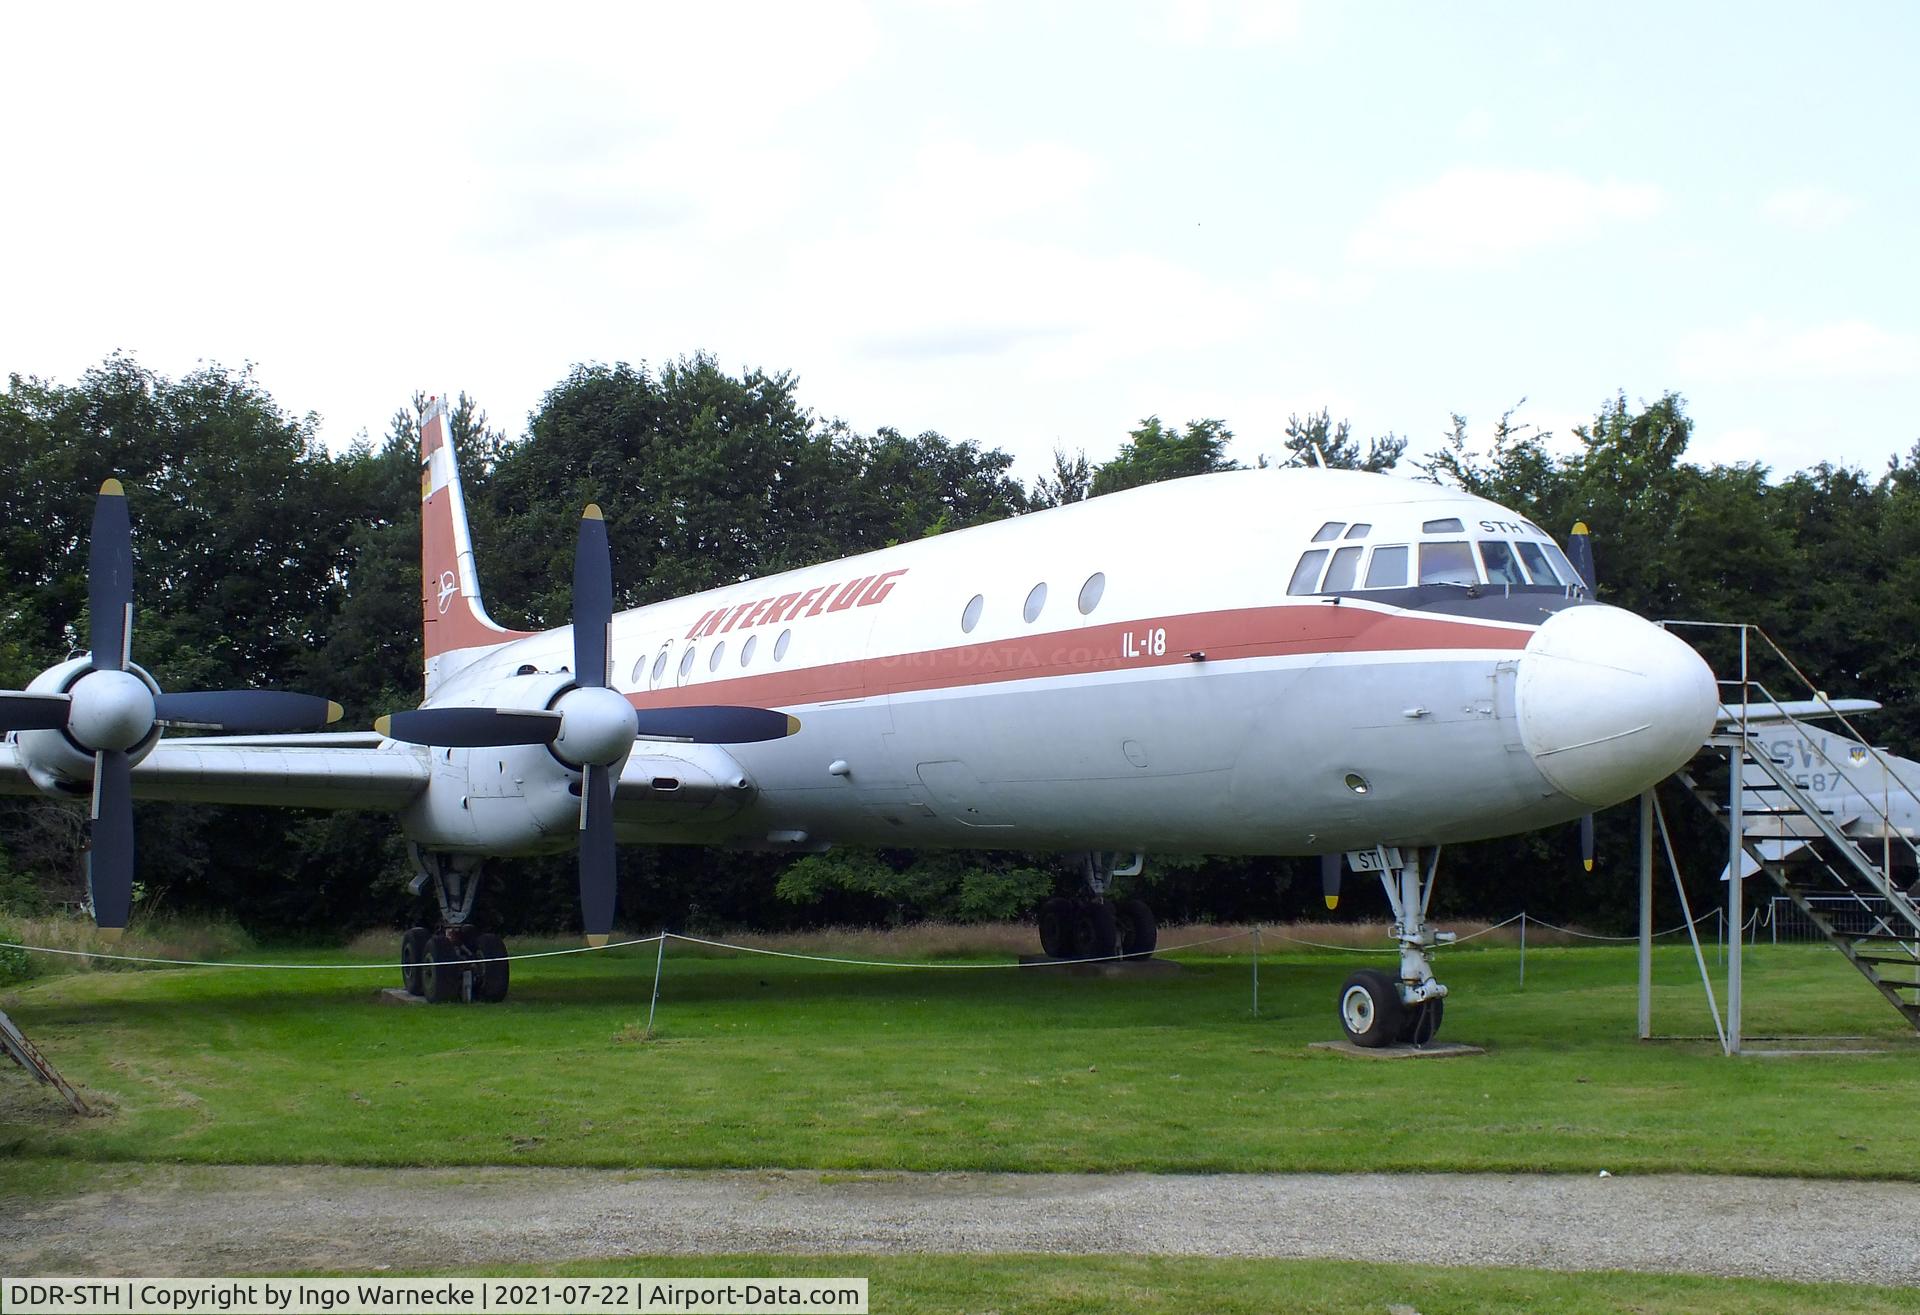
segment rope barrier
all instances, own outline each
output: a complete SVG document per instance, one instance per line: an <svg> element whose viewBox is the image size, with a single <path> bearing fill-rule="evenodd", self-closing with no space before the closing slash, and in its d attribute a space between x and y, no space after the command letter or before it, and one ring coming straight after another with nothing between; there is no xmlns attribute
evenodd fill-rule
<svg viewBox="0 0 1920 1315"><path fill-rule="evenodd" d="M462 964L524 961L593 953L653 944L670 939L733 952L849 966L944 970L999 970L1083 965L1123 961L1133 957L1122 952L1107 956L1008 963L936 963L817 955L739 944L671 932L604 944L463 960ZM185 959L39 946L0 940L0 948L117 962L183 967L305 971L397 971L409 966L399 962L284 963ZM1522 921L1586 940L1621 943L1637 941L1637 936L1603 936L1564 927L1521 913L1456 939L1452 944L1461 944ZM1298 946L1339 953L1400 954L1399 948L1334 944L1290 936L1268 927L1261 929L1264 936ZM1155 957L1252 937L1251 929L1174 945L1155 947ZM1717 910L1678 926L1654 933L1655 937L1674 935L1718 915Z"/></svg>

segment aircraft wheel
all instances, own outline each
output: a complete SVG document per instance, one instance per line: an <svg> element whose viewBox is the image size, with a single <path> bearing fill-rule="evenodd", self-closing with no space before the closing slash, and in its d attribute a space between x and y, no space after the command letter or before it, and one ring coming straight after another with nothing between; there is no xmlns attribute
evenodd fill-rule
<svg viewBox="0 0 1920 1315"><path fill-rule="evenodd" d="M1119 928L1119 951L1129 959L1142 960L1150 957L1157 942L1157 925L1151 909L1143 900L1129 899L1119 903L1117 909Z"/></svg>
<svg viewBox="0 0 1920 1315"><path fill-rule="evenodd" d="M430 934L424 927L415 926L404 933L401 940L400 953L403 987L410 994L423 995L423 963Z"/></svg>
<svg viewBox="0 0 1920 1315"><path fill-rule="evenodd" d="M1437 1034L1444 1015L1444 998L1437 997L1410 1008L1404 1009L1399 1038L1401 1042L1419 1047L1429 1044Z"/></svg>
<svg viewBox="0 0 1920 1315"><path fill-rule="evenodd" d="M422 967L422 995L432 1003L457 1002L462 998L462 979L465 961L458 948L449 937L442 933L431 936L425 948Z"/></svg>
<svg viewBox="0 0 1920 1315"><path fill-rule="evenodd" d="M1043 902L1038 911L1037 919L1039 936L1043 953L1051 958L1064 959L1073 957L1073 933L1072 902L1064 898L1054 897Z"/></svg>
<svg viewBox="0 0 1920 1315"><path fill-rule="evenodd" d="M507 949L501 937L490 932L477 937L475 948L479 958L498 960L475 965L477 976L474 993L478 999L488 1003L501 1003L508 994L510 964L505 959Z"/></svg>
<svg viewBox="0 0 1920 1315"><path fill-rule="evenodd" d="M1074 957L1085 959L1108 959L1116 954L1118 937L1116 913L1113 903L1103 899L1084 899L1075 902L1073 913L1073 943Z"/></svg>
<svg viewBox="0 0 1920 1315"><path fill-rule="evenodd" d="M1348 1039L1356 1045L1368 1048L1382 1047L1398 1039L1401 1031L1403 1008L1395 980L1379 970L1361 970L1352 974L1341 987L1338 1004L1339 1019Z"/></svg>

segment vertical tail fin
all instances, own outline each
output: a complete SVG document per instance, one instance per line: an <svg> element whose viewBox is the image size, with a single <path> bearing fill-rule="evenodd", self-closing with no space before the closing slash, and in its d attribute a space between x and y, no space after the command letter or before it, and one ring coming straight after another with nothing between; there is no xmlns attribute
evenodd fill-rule
<svg viewBox="0 0 1920 1315"><path fill-rule="evenodd" d="M422 510L422 609L424 625L425 693L430 699L441 681L484 650L529 634L500 627L488 616L481 598L467 516L445 399L431 398L419 426Z"/></svg>

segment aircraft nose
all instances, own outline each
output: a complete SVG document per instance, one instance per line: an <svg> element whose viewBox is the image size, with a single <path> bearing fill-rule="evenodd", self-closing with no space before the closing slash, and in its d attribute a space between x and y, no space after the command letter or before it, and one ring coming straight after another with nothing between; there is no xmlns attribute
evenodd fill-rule
<svg viewBox="0 0 1920 1315"><path fill-rule="evenodd" d="M1692 647L1666 631L1622 609L1594 604L1568 608L1549 617L1529 642L1520 663L1516 691L1516 713L1523 743L1540 771L1562 794L1595 808L1626 800L1679 768L1697 751L1715 724L1720 703L1713 671Z"/></svg>

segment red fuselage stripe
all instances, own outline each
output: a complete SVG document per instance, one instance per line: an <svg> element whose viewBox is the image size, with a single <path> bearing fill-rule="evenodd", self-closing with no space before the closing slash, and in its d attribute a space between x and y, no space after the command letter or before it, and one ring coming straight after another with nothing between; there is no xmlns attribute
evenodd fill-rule
<svg viewBox="0 0 1920 1315"><path fill-rule="evenodd" d="M1523 650L1534 630L1486 625L1463 620L1318 603L1169 616L733 677L629 693L628 698L638 708L737 702L766 707L793 707L837 700L968 687L1009 681L1100 674L1202 661L1223 661L1369 651L1386 652L1462 649ZM737 650L722 657L722 664L738 662ZM804 644L806 632L797 630L793 644Z"/></svg>

